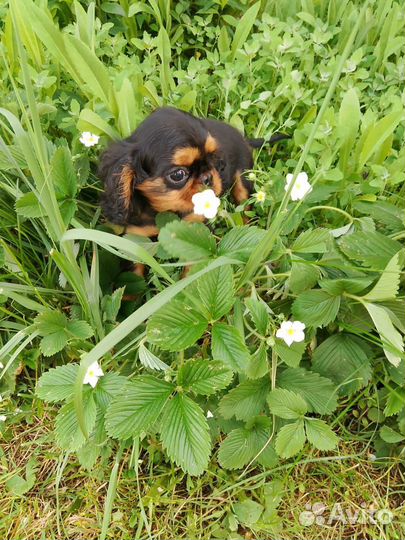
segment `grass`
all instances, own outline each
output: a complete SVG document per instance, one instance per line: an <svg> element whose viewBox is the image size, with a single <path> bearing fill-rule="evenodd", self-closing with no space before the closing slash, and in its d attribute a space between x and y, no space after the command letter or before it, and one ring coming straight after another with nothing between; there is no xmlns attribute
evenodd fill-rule
<svg viewBox="0 0 405 540"><path fill-rule="evenodd" d="M404 199L403 8L394 0L347 1L175 2L52 2L49 6L30 0L14 0L0 7L3 22L1 27L0 192L0 362L0 412L6 419L0 421L0 534L7 538L375 538L398 539L404 537L404 517L405 363L402 343L404 303L403 275ZM149 243L129 236L121 238L103 221L98 204L101 187L96 175L99 153L111 138L127 137L150 111L165 104L228 122L252 137L270 137L276 130L292 133L292 140L257 153L253 176L256 190L267 194L262 204L253 199L237 207L225 198L216 220L198 231L168 215L161 217L159 242ZM135 431L121 416L131 402L134 423L137 395L156 396L155 413ZM304 343L285 348L275 335L282 322L292 318L306 323ZM307 172L313 192L294 203L284 188L286 174ZM208 362L231 343L237 350L236 357L226 355L210 367L215 373L214 392L206 396ZM105 373L94 391L82 383L88 365L99 360ZM147 263L145 280L122 270L122 259ZM86 150L78 139L85 129L101 135L99 146ZM391 522L371 521L366 511L392 510ZM212 293L217 282L214 317L201 291ZM230 248L232 235L245 244L243 256ZM164 373L149 367L157 358L166 365ZM164 407L157 405L162 388L170 397ZM195 267L183 278L183 266L197 260ZM180 249L173 240L173 232L184 241ZM195 333L187 314L202 331ZM122 301L124 288L132 301ZM180 427L175 438L170 426Z"/></svg>

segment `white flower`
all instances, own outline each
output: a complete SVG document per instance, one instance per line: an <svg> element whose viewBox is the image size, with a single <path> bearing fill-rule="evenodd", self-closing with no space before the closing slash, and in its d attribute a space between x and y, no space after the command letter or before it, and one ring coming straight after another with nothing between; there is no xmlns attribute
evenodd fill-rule
<svg viewBox="0 0 405 540"><path fill-rule="evenodd" d="M5 422L7 418L6 415L0 415L0 422Z"/></svg>
<svg viewBox="0 0 405 540"><path fill-rule="evenodd" d="M265 201L266 197L266 193L263 191L261 190L256 193L255 194L256 200L261 203Z"/></svg>
<svg viewBox="0 0 405 540"><path fill-rule="evenodd" d="M87 370L83 381L83 384L90 384L93 388L97 385L98 379L104 375L104 374L100 366L97 361L93 363L92 363Z"/></svg>
<svg viewBox="0 0 405 540"><path fill-rule="evenodd" d="M254 172L250 172L248 175L248 179L251 181L255 181L256 179L256 174Z"/></svg>
<svg viewBox="0 0 405 540"><path fill-rule="evenodd" d="M83 145L87 147L91 147L97 144L98 144L99 140L100 137L90 132L83 132L79 140Z"/></svg>
<svg viewBox="0 0 405 540"><path fill-rule="evenodd" d="M208 410L206 414L206 418L208 419L209 418L213 418L213 416L214 416L210 410Z"/></svg>
<svg viewBox="0 0 405 540"><path fill-rule="evenodd" d="M220 204L220 199L217 197L212 189L208 189L193 195L192 200L194 207L194 213L198 215L202 215L209 219L215 217L218 211L218 208Z"/></svg>
<svg viewBox="0 0 405 540"><path fill-rule="evenodd" d="M4 364L0 362L0 369L3 369L4 368Z"/></svg>
<svg viewBox="0 0 405 540"><path fill-rule="evenodd" d="M276 337L283 339L289 347L294 342L300 342L304 341L305 337L304 331L305 327L305 324L299 321L284 321L279 328L276 333Z"/></svg>
<svg viewBox="0 0 405 540"><path fill-rule="evenodd" d="M292 200L295 201L303 199L306 195L312 191L312 187L308 181L308 175L304 172L300 172L297 176L290 194ZM293 174L287 174L286 179L285 191L289 191L288 190L293 179Z"/></svg>

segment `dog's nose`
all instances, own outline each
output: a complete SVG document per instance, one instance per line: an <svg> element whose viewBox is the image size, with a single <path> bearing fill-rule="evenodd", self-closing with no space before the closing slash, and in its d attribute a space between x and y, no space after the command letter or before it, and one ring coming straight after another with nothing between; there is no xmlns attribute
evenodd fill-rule
<svg viewBox="0 0 405 540"><path fill-rule="evenodd" d="M201 175L200 178L201 183L205 185L206 186L211 186L212 182L212 174L208 172Z"/></svg>

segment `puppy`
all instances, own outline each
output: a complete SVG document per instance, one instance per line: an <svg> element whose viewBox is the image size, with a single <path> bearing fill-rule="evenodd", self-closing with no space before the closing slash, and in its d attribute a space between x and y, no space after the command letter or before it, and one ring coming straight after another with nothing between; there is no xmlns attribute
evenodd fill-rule
<svg viewBox="0 0 405 540"><path fill-rule="evenodd" d="M102 155L99 174L104 183L105 190L102 200L104 215L111 223L124 226L127 232L150 237L158 235L155 219L156 213L168 211L174 212L187 221L204 221L204 217L193 214L192 195L206 188L211 188L219 197L229 190L235 202L240 203L248 198L252 190L252 183L244 176L244 172L253 167L252 148L259 148L265 141L261 139L247 140L234 128L222 122L208 119L200 119L174 108L160 108L143 121L133 134L125 140L113 143ZM274 142L288 136L277 134L268 142Z"/></svg>

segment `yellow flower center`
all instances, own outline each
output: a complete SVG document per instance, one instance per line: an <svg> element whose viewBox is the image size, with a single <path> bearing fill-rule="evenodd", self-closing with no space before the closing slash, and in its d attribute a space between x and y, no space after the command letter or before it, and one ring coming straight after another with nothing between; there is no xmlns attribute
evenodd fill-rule
<svg viewBox="0 0 405 540"><path fill-rule="evenodd" d="M211 203L212 202L208 201L206 202L205 203L204 208L207 209L211 208Z"/></svg>
<svg viewBox="0 0 405 540"><path fill-rule="evenodd" d="M295 330L291 328L292 329L290 329L287 331L288 335L289 335L293 336L295 332Z"/></svg>
<svg viewBox="0 0 405 540"><path fill-rule="evenodd" d="M89 371L89 376L92 377L96 376L95 375L95 372L92 370Z"/></svg>

